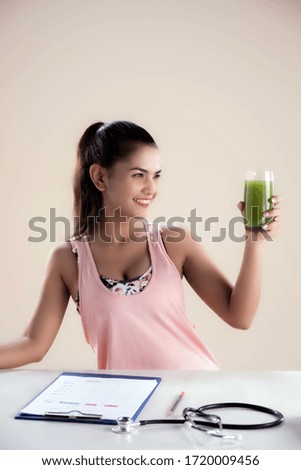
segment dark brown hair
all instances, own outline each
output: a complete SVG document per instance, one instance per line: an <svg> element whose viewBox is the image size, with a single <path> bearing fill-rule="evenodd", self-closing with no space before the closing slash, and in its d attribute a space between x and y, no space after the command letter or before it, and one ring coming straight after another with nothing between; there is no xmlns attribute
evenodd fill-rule
<svg viewBox="0 0 301 470"><path fill-rule="evenodd" d="M102 207L102 194L95 186L89 174L89 169L92 164L96 163L108 169L112 168L116 162L126 158L137 149L138 145L149 145L157 147L156 143L150 134L143 128L129 121L114 121L109 123L97 122L89 126L83 134L79 142L77 152L77 160L73 179L74 201L73 211L74 215L74 231L73 236L77 238L86 234L89 230Z"/></svg>

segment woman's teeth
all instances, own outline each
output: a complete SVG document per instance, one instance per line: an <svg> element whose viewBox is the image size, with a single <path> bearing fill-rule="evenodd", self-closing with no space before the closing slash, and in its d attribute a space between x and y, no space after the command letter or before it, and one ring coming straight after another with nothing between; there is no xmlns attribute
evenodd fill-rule
<svg viewBox="0 0 301 470"><path fill-rule="evenodd" d="M134 199L135 202L139 204L144 206L148 206L150 204L150 200L144 199Z"/></svg>

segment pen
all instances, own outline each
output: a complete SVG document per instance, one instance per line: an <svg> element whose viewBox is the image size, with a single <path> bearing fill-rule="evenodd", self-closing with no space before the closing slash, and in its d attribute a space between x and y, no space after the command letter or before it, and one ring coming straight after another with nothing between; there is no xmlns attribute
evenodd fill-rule
<svg viewBox="0 0 301 470"><path fill-rule="evenodd" d="M182 391L179 395L174 403L168 413L168 416L171 416L173 414L179 403L181 401L185 394L186 393Z"/></svg>

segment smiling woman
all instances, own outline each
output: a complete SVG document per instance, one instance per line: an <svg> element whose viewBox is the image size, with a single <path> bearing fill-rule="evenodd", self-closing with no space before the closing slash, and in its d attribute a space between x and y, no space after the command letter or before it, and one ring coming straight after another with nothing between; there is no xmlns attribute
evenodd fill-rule
<svg viewBox="0 0 301 470"><path fill-rule="evenodd" d="M125 216L129 218L134 217L142 217L146 214L141 208L146 209L155 198L157 194L158 181L161 170L157 170L160 165L160 156L157 148L141 143L139 148L130 153L127 158L116 162L113 168L108 168L98 163L91 164L89 172L92 182L99 191L101 195L104 212L101 224L104 228L107 222L114 218L114 214L118 209ZM135 166L138 162L141 166Z"/></svg>
<svg viewBox="0 0 301 470"><path fill-rule="evenodd" d="M149 171L145 169L139 167L135 167L130 169L130 171L139 171L139 173L135 173L131 176L134 178L137 177L135 178L145 179L149 173ZM135 202L143 207L148 207L154 197L153 195L153 197L145 198L142 197L138 198L134 198ZM160 178L160 176L161 170L159 170L154 173L154 178L156 179ZM146 150L145 148L144 151Z"/></svg>
<svg viewBox="0 0 301 470"><path fill-rule="evenodd" d="M148 207L158 195L159 178L161 173L159 150L154 140L146 130L129 121L115 121L108 123L97 122L88 127L79 141L74 179L74 207L75 225L73 238L55 247L50 253L41 294L32 319L22 337L17 341L0 345L0 368L14 367L41 360L52 344L59 329L71 296L80 315L86 339L96 353L98 369L176 369L213 370L218 368L215 358L198 336L194 326L186 315L182 279L183 275L201 299L220 317L234 328L245 329L249 327L256 313L260 295L262 252L265 237L263 231L246 237L244 256L236 283L233 287L206 255L201 244L196 242L186 228L177 229L148 223L146 216ZM273 237L278 229L280 209L278 196L274 196L275 206L270 212L272 221L269 225L269 232ZM238 206L243 212L243 202Z"/></svg>
<svg viewBox="0 0 301 470"><path fill-rule="evenodd" d="M160 171L160 156L155 141L148 132L139 126L127 121L116 121L106 124L99 122L88 127L81 138L78 146L77 163L74 178L74 214L76 218L74 237L84 233L94 225L101 209L105 209L105 216L112 216L114 210L120 207L126 214L128 210L134 214L137 202L133 204L134 199L139 200L151 199L155 196L156 190L153 180L150 176L151 170L157 175ZM131 209L128 207L130 198ZM148 168L153 166L154 170ZM102 225L106 225L104 220Z"/></svg>

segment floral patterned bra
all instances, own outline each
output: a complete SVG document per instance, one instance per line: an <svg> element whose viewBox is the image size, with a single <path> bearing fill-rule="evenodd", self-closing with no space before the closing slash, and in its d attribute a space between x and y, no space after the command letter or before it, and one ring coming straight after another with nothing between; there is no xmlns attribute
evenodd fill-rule
<svg viewBox="0 0 301 470"><path fill-rule="evenodd" d="M116 280L109 278L107 278L101 275L99 277L102 282L108 289L117 294L124 295L133 295L138 293L144 290L144 289L148 284L151 278L152 272L152 265L143 274L137 277L130 280ZM78 262L78 254L76 249L72 249L73 253L75 254ZM79 306L79 293L77 299L77 303Z"/></svg>
<svg viewBox="0 0 301 470"><path fill-rule="evenodd" d="M105 276L100 275L100 278L104 285L113 292L118 294L125 295L131 295L136 294L144 290L144 289L148 284L151 278L152 270L152 266L150 266L145 273L137 277L130 280L116 280L103 277Z"/></svg>

